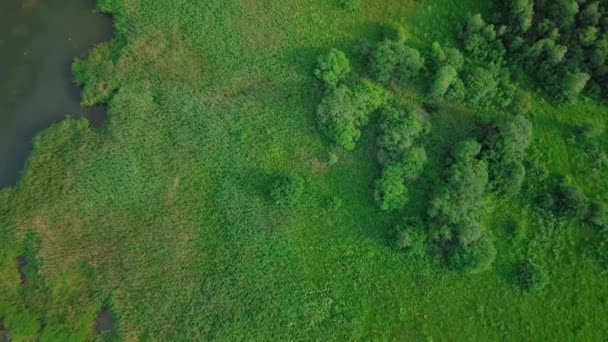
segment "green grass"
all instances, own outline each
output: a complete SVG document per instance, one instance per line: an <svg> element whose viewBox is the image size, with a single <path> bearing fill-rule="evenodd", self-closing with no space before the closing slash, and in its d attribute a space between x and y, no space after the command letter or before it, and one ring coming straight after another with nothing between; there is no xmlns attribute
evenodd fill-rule
<svg viewBox="0 0 608 342"><path fill-rule="evenodd" d="M85 120L67 120L41 133L18 188L0 192L0 314L15 340L83 340L92 338L94 321L101 308L108 306L116 318L115 333L108 339L201 340L342 340L346 339L437 340L598 340L606 336L607 291L605 274L584 251L575 225L557 227L543 221L519 201L489 200L484 221L495 236L499 256L491 271L473 276L457 274L427 260L412 260L392 249L386 237L398 218L380 212L373 201L372 188L379 171L375 161L374 128L368 128L354 153L339 152L339 163L328 166L330 144L317 130L314 113L322 92L312 73L317 56L335 46L350 53L361 39L378 39L382 22L399 21L420 45L430 44L433 40L451 40L459 21L469 13L489 10L483 1L362 1L362 8L353 12L341 10L337 1L274 1L104 0L104 8L113 10L118 31L111 49L112 66L89 63L89 87L101 89L116 85L105 127L92 129ZM568 175L591 196L606 196L606 174L586 167L594 158L583 143L570 143L572 126L590 119L605 121L606 107L588 101L557 108L540 100L534 105L535 148L551 173ZM437 174L447 147L473 130L470 112L446 109L432 118L429 175ZM550 284L540 293L525 294L508 280L512 265L528 256L549 270ZM268 193L276 175L287 173L303 176L307 186L299 207L292 210L274 207ZM28 287L20 286L15 257L26 253L39 268ZM525 234L517 240L506 233L506 225L513 220L522 221ZM336 211L327 210L327 201L335 195L345 203ZM430 185L413 190L416 198L428 198ZM410 213L425 211L423 202L413 201Z"/></svg>

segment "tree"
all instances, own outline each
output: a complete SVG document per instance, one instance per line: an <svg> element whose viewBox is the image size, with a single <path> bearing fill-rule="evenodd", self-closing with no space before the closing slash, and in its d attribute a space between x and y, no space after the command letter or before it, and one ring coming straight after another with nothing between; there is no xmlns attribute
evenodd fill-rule
<svg viewBox="0 0 608 342"><path fill-rule="evenodd" d="M566 101L573 101L584 89L590 79L590 75L586 73L580 72L578 73L568 73L563 80L563 83L560 98Z"/></svg>
<svg viewBox="0 0 608 342"><path fill-rule="evenodd" d="M598 227L608 227L608 206L605 202L595 201L591 204L589 211L588 222Z"/></svg>
<svg viewBox="0 0 608 342"><path fill-rule="evenodd" d="M407 46L402 42L390 40L385 40L377 45L376 49L372 52L371 59L371 73L377 81L383 83L408 81L417 76L424 65L424 60L419 51L411 47Z"/></svg>
<svg viewBox="0 0 608 342"><path fill-rule="evenodd" d="M451 65L447 65L440 68L437 72L434 80L431 87L431 95L435 97L443 97L454 83L458 80L458 72Z"/></svg>
<svg viewBox="0 0 608 342"><path fill-rule="evenodd" d="M525 169L522 163L527 149L530 144L532 137L532 125L525 117L518 115L512 118L506 118L498 121L490 130L491 133L487 136L484 143L486 147L483 154L484 159L488 162L489 171L492 188L499 194L504 195L513 195L518 192L525 177Z"/></svg>
<svg viewBox="0 0 608 342"><path fill-rule="evenodd" d="M497 62L503 58L505 51L504 46L498 38L498 34L493 24L487 24L479 13L478 15L471 16L465 25L461 36L463 43L465 52L475 59L492 62Z"/></svg>
<svg viewBox="0 0 608 342"><path fill-rule="evenodd" d="M379 203L382 210L391 210L400 209L404 207L408 200L408 195L407 188L405 184L404 176L402 168L396 164L388 164L383 170L382 175L376 182L376 186L374 194L375 199Z"/></svg>
<svg viewBox="0 0 608 342"><path fill-rule="evenodd" d="M481 67L474 67L465 74L464 82L467 89L467 96L466 100L470 103L477 105L484 105L491 101L491 99L497 95L498 89L498 82L490 71Z"/></svg>
<svg viewBox="0 0 608 342"><path fill-rule="evenodd" d="M449 174L445 186L441 188L431 202L429 210L429 216L437 221L439 226L444 224L457 225L470 218L476 215L481 206L488 180L487 164L482 160L478 160L477 157L481 150L481 146L476 140L466 140L457 144L452 153L454 161L449 170Z"/></svg>
<svg viewBox="0 0 608 342"><path fill-rule="evenodd" d="M511 24L515 30L519 33L525 33L531 28L533 20L534 10L533 8L534 6L533 0L511 0L509 3L509 19Z"/></svg>
<svg viewBox="0 0 608 342"><path fill-rule="evenodd" d="M364 81L355 86L353 90L342 84L335 89L330 90L323 99L317 110L317 116L320 125L328 137L348 150L353 150L356 142L361 136L360 128L366 125L369 119L369 115L383 105L386 99L385 93L382 89L367 81Z"/></svg>
<svg viewBox="0 0 608 342"><path fill-rule="evenodd" d="M395 227L394 231L395 233L395 247L405 253L410 257L420 257L424 255L426 250L425 244L426 242L426 237L424 233L424 228L419 224L412 222L408 222L408 223Z"/></svg>
<svg viewBox="0 0 608 342"><path fill-rule="evenodd" d="M577 219L582 219L587 215L589 208L589 203L585 195L580 188L569 184L563 179L554 190L554 200L555 200L553 208L556 214L566 217Z"/></svg>
<svg viewBox="0 0 608 342"><path fill-rule="evenodd" d="M468 273L479 273L489 269L496 256L496 250L492 240L486 233L473 242L467 245L460 244L454 248L449 258L449 263L451 267L457 270Z"/></svg>
<svg viewBox="0 0 608 342"><path fill-rule="evenodd" d="M428 160L426 152L423 147L412 147L402 158L400 163L399 163L403 171L404 176L406 179L413 180L417 178L423 170Z"/></svg>
<svg viewBox="0 0 608 342"><path fill-rule="evenodd" d="M378 155L378 159L381 163L385 164L392 161L400 161L421 135L427 131L427 129L421 120L419 115L414 111L409 111L390 107L383 110L380 125L380 132L377 143L379 150Z"/></svg>
<svg viewBox="0 0 608 342"><path fill-rule="evenodd" d="M341 81L342 81L350 74L351 70L350 61L343 52L336 49L331 49L329 53L319 56L318 61L318 66L315 72L316 77L323 81L325 85L328 89L335 89Z"/></svg>
<svg viewBox="0 0 608 342"><path fill-rule="evenodd" d="M304 189L304 180L298 176L280 176L274 181L270 194L271 198L276 205L281 207L288 208L294 207L300 199Z"/></svg>

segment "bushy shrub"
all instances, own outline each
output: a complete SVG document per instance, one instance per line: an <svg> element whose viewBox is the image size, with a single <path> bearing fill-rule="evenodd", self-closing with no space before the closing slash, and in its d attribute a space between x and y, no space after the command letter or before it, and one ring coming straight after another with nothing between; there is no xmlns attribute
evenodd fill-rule
<svg viewBox="0 0 608 342"><path fill-rule="evenodd" d="M383 109L380 124L380 133L377 141L378 149L378 160L384 164L393 161L400 161L421 135L428 131L428 127L421 119L417 112L391 107Z"/></svg>
<svg viewBox="0 0 608 342"><path fill-rule="evenodd" d="M382 29L383 39L398 42L404 42L407 37L406 29L405 31L404 27L397 23L392 22L390 23L383 24Z"/></svg>
<svg viewBox="0 0 608 342"><path fill-rule="evenodd" d="M407 223L406 224L397 226L394 231L395 231L394 243L396 248L402 251L411 257L420 257L424 255L426 250L426 236L423 228L419 224Z"/></svg>
<svg viewBox="0 0 608 342"><path fill-rule="evenodd" d="M498 33L493 24L487 24L479 13L478 15L471 16L465 25L461 37L464 44L464 49L469 55L475 59L490 62L496 62L501 60L505 54L505 50L499 38L498 40Z"/></svg>
<svg viewBox="0 0 608 342"><path fill-rule="evenodd" d="M351 70L350 61L343 52L336 49L331 49L329 53L319 56L318 61L318 66L315 70L316 77L323 81L326 87L330 89L334 89L350 74Z"/></svg>
<svg viewBox="0 0 608 342"><path fill-rule="evenodd" d="M304 180L298 176L280 176L274 181L270 194L272 201L278 206L286 208L292 208L298 203L304 190Z"/></svg>
<svg viewBox="0 0 608 342"><path fill-rule="evenodd" d="M483 156L488 163L491 185L494 191L501 195L513 195L519 192L525 177L525 169L522 163L529 145L532 139L532 125L525 117L518 115L514 117L503 118L489 128L490 133L486 137L484 143L486 147Z"/></svg>
<svg viewBox="0 0 608 342"><path fill-rule="evenodd" d="M424 65L424 60L419 51L406 45L402 42L391 40L385 40L379 43L371 55L370 65L372 74L377 81L383 83L408 81L416 77Z"/></svg>
<svg viewBox="0 0 608 342"><path fill-rule="evenodd" d="M444 66L450 66L457 72L461 71L464 65L465 60L463 55L458 49L450 47L442 47L437 41L432 44L430 55L430 67L436 70Z"/></svg>
<svg viewBox="0 0 608 342"><path fill-rule="evenodd" d="M353 150L356 142L360 137L361 134L360 129L368 123L369 115L383 105L386 99L384 91L370 82L364 81L356 86L353 90L344 85L341 85L331 91L323 98L321 103L318 108L317 113L318 120L321 127L329 138L341 146L348 150Z"/></svg>
<svg viewBox="0 0 608 342"><path fill-rule="evenodd" d="M359 9L361 5L361 0L339 0L340 5L343 9L351 11Z"/></svg>
<svg viewBox="0 0 608 342"><path fill-rule="evenodd" d="M564 180L554 189L554 199L555 197L554 211L557 215L577 219L582 219L587 215L589 207L589 203L587 198L580 188L569 184Z"/></svg>
<svg viewBox="0 0 608 342"><path fill-rule="evenodd" d="M467 90L466 101L471 104L481 106L489 105L493 99L498 95L499 83L494 74L488 69L481 67L474 67L466 72L464 75L464 83Z"/></svg>
<svg viewBox="0 0 608 342"><path fill-rule="evenodd" d="M479 273L488 269L489 269L496 256L496 250L493 241L487 234L483 234L482 236L473 242L466 245L460 244L454 248L449 258L449 263L452 268L467 273Z"/></svg>
<svg viewBox="0 0 608 342"><path fill-rule="evenodd" d="M390 164L384 167L381 177L376 181L376 185L374 193L374 198L379 204L382 210L391 210L400 209L404 207L408 200L408 193L402 168L396 164Z"/></svg>
<svg viewBox="0 0 608 342"><path fill-rule="evenodd" d="M380 132L377 143L378 147L378 160L384 167L381 178L376 181L375 198L383 210L401 209L407 202L407 191L406 180L415 180L422 171L427 161L426 153L423 147L416 145L422 134L428 130L428 126L424 123L416 112L388 107L382 113L382 118L380 124Z"/></svg>
<svg viewBox="0 0 608 342"><path fill-rule="evenodd" d="M562 85L561 92L558 96L559 99L570 102L576 99L579 95L585 88L587 84L591 77L589 74L582 72L576 73L569 73L564 76Z"/></svg>
<svg viewBox="0 0 608 342"><path fill-rule="evenodd" d="M427 155L425 149L422 147L412 147L402 158L400 162L398 163L402 170L405 178L409 180L414 180L420 175L428 161Z"/></svg>
<svg viewBox="0 0 608 342"><path fill-rule="evenodd" d="M548 278L546 273L541 267L534 263L529 261L523 261L516 265L512 275L513 280L516 285L521 289L529 292L536 291L540 290L545 287L548 282Z"/></svg>
<svg viewBox="0 0 608 342"><path fill-rule="evenodd" d="M588 222L598 227L608 227L608 205L604 202L598 201L594 201L591 205L589 209L589 213L587 218Z"/></svg>
<svg viewBox="0 0 608 342"><path fill-rule="evenodd" d="M487 186L488 180L487 164L482 160L476 158L479 154L482 146L477 142L473 140L466 140L456 145L453 152L454 161L449 170L449 175L445 186L441 187L431 202L428 215L438 221L440 226L444 224L457 225L477 213L482 204L482 200Z"/></svg>
<svg viewBox="0 0 608 342"><path fill-rule="evenodd" d="M459 81L458 72L451 65L447 65L440 68L437 72L433 81L431 88L431 96L439 98L444 96L448 91L455 83Z"/></svg>

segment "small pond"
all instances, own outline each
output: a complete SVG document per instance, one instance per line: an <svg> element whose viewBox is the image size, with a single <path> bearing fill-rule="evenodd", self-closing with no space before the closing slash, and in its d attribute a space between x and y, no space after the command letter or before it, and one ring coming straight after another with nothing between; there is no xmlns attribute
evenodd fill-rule
<svg viewBox="0 0 608 342"><path fill-rule="evenodd" d="M95 4L94 0L0 0L0 188L16 184L27 157L31 151L33 138L38 132L67 117L87 116L94 125L99 125L104 119L105 112L102 108L92 109L83 109L79 104L80 90L73 83L70 69L73 58L85 55L97 43L111 39L113 34L111 17L94 12Z"/></svg>

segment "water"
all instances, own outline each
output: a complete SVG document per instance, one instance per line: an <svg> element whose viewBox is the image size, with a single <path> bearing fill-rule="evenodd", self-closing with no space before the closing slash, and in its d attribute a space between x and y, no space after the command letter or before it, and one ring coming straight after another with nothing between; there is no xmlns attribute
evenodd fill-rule
<svg viewBox="0 0 608 342"><path fill-rule="evenodd" d="M102 108L84 109L79 106L80 91L73 83L70 69L73 58L85 56L96 43L112 39L112 23L109 17L93 11L95 5L94 0L0 0L0 187L10 186L16 183L32 146L31 142L36 133L65 118L85 116L89 118L93 125L98 125L103 121L105 112Z"/></svg>

